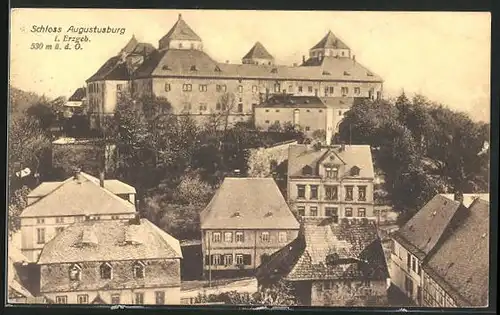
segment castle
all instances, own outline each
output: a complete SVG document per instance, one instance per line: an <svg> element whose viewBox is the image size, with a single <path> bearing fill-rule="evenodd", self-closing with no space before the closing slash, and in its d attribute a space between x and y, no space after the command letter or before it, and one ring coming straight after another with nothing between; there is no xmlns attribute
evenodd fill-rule
<svg viewBox="0 0 500 315"><path fill-rule="evenodd" d="M310 49L308 59L304 56L301 64L290 66L276 64L274 58L261 43L257 42L243 58L241 64L220 63L203 51L203 41L189 26L179 13L178 20L167 34L160 39L156 49L152 44L138 42L134 35L119 53L111 58L87 80L87 97L92 128L98 128L102 117L114 113L120 93L127 90L135 96L150 95L167 98L172 105L174 114L189 114L197 118L206 118L215 113L229 112L229 122L247 121L253 116L254 108L272 96L278 94L340 98L381 98L383 89L383 80L377 75L357 62L350 48L330 31L315 45ZM221 101L222 95L232 94L230 101Z"/></svg>

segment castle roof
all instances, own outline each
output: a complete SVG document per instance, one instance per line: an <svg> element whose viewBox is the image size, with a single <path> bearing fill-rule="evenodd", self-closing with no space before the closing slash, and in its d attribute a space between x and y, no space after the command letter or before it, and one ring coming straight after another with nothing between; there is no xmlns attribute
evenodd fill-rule
<svg viewBox="0 0 500 315"><path fill-rule="evenodd" d="M331 31L331 30L321 39L322 40L310 49L323 49L327 48L340 49L349 49L349 47L343 42L334 35Z"/></svg>
<svg viewBox="0 0 500 315"><path fill-rule="evenodd" d="M182 18L181 14L179 14L178 20L170 30L161 40L162 41L166 39L173 40L186 40L201 41L201 39L189 26Z"/></svg>
<svg viewBox="0 0 500 315"><path fill-rule="evenodd" d="M250 50L243 58L244 59L274 59L274 58L266 49L260 42L256 42L252 48Z"/></svg>

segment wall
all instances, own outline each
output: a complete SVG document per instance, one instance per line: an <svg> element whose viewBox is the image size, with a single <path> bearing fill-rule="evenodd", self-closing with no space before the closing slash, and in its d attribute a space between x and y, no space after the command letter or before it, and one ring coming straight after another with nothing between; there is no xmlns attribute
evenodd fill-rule
<svg viewBox="0 0 500 315"><path fill-rule="evenodd" d="M267 177L271 176L271 162L275 161L277 166L279 165L288 159L288 149L290 145L296 145L298 141L293 141L267 148L249 149L248 166L248 177Z"/></svg>
<svg viewBox="0 0 500 315"><path fill-rule="evenodd" d="M364 284L360 281L354 281L348 280L344 281L338 280L333 280L331 281L313 281L311 292L311 306L387 306L387 284L385 280L374 281L370 281L369 284ZM326 286L328 282L329 287Z"/></svg>
<svg viewBox="0 0 500 315"><path fill-rule="evenodd" d="M461 306L429 275L424 271L422 271L423 281L423 294L422 305L426 307L454 307Z"/></svg>
<svg viewBox="0 0 500 315"><path fill-rule="evenodd" d="M107 290L105 291L128 289L176 287L180 286L180 259L158 259L156 260L145 260L145 278L136 280L133 276L133 266L135 261L131 260L117 261L110 262L113 267L113 275L111 280L103 279L100 278L100 266L102 262L84 262L80 264L81 268L81 281L73 281L69 279L69 268L73 265L69 263L45 265L41 265L40 289L41 293L74 292Z"/></svg>
<svg viewBox="0 0 500 315"><path fill-rule="evenodd" d="M103 114L112 114L115 112L118 100L119 100L119 92L117 86L120 85L122 90L125 91L128 89L128 81L118 80L113 81L109 80L104 82L104 90L105 96L104 94Z"/></svg>
<svg viewBox="0 0 500 315"><path fill-rule="evenodd" d="M323 56L336 56L349 58L351 57L351 53L350 49L329 49L319 48L317 49L311 49L310 52L310 57L317 57L319 53Z"/></svg>
<svg viewBox="0 0 500 315"><path fill-rule="evenodd" d="M282 127L287 123L293 124L294 119L293 115L296 108L290 107L273 107L271 108L259 107L255 109L255 122L256 126L265 130L266 130L276 122L279 122ZM299 108L299 126L301 126L306 134L310 136L316 130L326 130L326 108Z"/></svg>
<svg viewBox="0 0 500 315"><path fill-rule="evenodd" d="M393 240L393 251L391 254L391 263L390 268L391 282L400 289L401 293L402 292L414 301L418 305L420 305L418 294L418 288L422 287L422 283L421 272L422 272L420 263L416 257L410 254L412 259L418 262L414 271L413 268L408 268L407 264L408 260L408 255L409 251L399 243L395 240ZM409 277L413 282L413 292L412 294L406 289L405 282L406 277Z"/></svg>
<svg viewBox="0 0 500 315"><path fill-rule="evenodd" d="M202 247L205 270L211 269L212 271L223 270L236 270L241 269L236 266L236 259L234 255L238 254L251 255L251 264L245 265L243 269L254 269L261 264L261 256L264 254L270 255L283 247L295 239L298 234L298 230L279 230L274 230L204 230L202 233ZM209 267L206 263L206 255L218 254L233 254L233 264L229 266L219 265ZM236 231L244 231L244 242L236 242L235 235ZM214 243L211 234L215 232L221 232L221 243ZM224 242L224 232L233 232L233 242ZM286 231L287 237L285 241L279 243L279 231ZM269 232L270 236L270 241L266 242L261 239L261 232ZM223 257L220 258L223 262Z"/></svg>

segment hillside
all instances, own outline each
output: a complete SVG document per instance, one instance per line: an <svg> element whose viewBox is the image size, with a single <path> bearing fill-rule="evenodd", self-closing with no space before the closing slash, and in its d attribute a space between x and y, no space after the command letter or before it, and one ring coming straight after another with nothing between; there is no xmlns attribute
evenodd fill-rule
<svg viewBox="0 0 500 315"><path fill-rule="evenodd" d="M28 108L41 101L44 100L45 97L32 92L27 92L15 87L9 85L9 112L13 114L21 113L28 109Z"/></svg>

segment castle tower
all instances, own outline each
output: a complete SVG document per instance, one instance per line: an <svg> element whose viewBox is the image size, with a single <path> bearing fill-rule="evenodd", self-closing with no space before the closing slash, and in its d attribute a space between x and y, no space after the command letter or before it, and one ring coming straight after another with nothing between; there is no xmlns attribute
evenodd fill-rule
<svg viewBox="0 0 500 315"><path fill-rule="evenodd" d="M250 50L242 59L242 63L245 64L268 65L273 65L274 63L274 58L265 48L260 42L256 42L252 48Z"/></svg>
<svg viewBox="0 0 500 315"><path fill-rule="evenodd" d="M326 36L321 39L321 41L311 48L309 52L311 58L315 58L320 59L326 56L331 56L341 58L351 58L351 49L344 43L339 39L330 31L329 31Z"/></svg>
<svg viewBox="0 0 500 315"><path fill-rule="evenodd" d="M195 50L202 50L202 41L200 37L192 30L182 18L181 14L178 15L178 20L166 35L160 39L159 44L159 49L172 49Z"/></svg>

